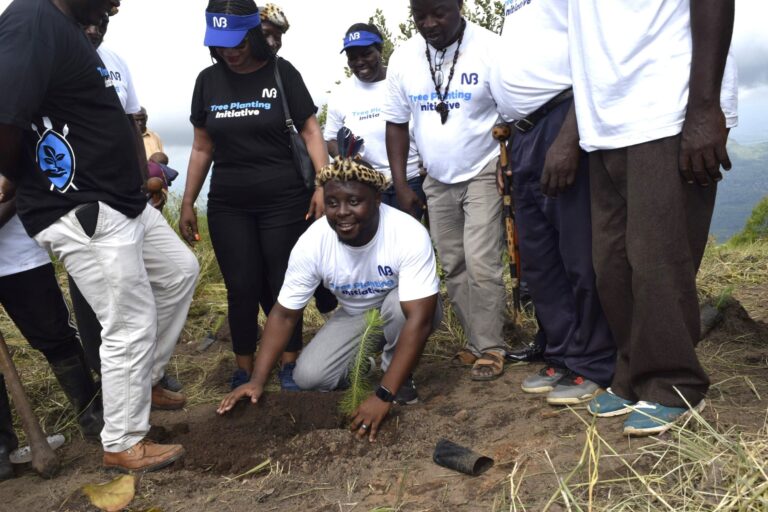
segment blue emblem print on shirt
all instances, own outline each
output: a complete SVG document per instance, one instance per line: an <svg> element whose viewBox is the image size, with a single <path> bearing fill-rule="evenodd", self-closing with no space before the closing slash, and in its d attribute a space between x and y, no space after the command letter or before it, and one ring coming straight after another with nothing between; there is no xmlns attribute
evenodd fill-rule
<svg viewBox="0 0 768 512"><path fill-rule="evenodd" d="M37 132L40 138L36 146L36 158L38 167L51 184L50 191L57 190L63 193L67 192L70 187L77 190L73 182L75 174L75 156L71 146L66 139L69 131L68 126L64 125L61 133L54 131L50 118L44 117L43 122L45 130L41 135L37 126L32 123L32 128Z"/></svg>

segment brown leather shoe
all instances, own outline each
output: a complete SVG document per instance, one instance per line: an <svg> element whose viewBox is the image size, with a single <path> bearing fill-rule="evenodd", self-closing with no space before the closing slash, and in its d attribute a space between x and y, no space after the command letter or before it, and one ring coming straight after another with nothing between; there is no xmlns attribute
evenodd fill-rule
<svg viewBox="0 0 768 512"><path fill-rule="evenodd" d="M157 444L147 439L143 439L132 447L121 452L114 453L104 452L103 459L104 468L112 468L124 473L133 472L145 473L157 470L169 465L184 456L185 451L181 444Z"/></svg>
<svg viewBox="0 0 768 512"><path fill-rule="evenodd" d="M152 388L151 397L151 405L153 409L168 410L177 410L183 408L186 402L186 398L184 394L179 392L176 392L163 388L161 384L157 384Z"/></svg>

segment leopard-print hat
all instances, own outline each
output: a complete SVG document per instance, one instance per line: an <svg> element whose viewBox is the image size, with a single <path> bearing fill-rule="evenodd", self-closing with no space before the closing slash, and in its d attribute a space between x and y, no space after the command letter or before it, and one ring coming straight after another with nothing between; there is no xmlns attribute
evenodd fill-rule
<svg viewBox="0 0 768 512"><path fill-rule="evenodd" d="M263 21L269 21L280 29L283 33L287 32L290 27L290 25L282 9L277 5L273 3L268 3L263 6L259 6L258 9L260 16Z"/></svg>
<svg viewBox="0 0 768 512"><path fill-rule="evenodd" d="M340 181L344 182L355 181L363 183L368 185L379 191L383 191L387 189L389 184L385 176L381 173L368 166L364 161L347 158L336 157L331 164L325 166L317 173L316 180L316 186L322 186L330 181Z"/></svg>

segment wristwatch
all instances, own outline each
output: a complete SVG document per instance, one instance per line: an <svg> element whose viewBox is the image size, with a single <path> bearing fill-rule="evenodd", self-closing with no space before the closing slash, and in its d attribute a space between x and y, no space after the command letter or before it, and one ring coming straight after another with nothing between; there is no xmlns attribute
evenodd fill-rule
<svg viewBox="0 0 768 512"><path fill-rule="evenodd" d="M375 396L384 402L390 403L394 401L395 396L391 391L382 385L380 385L375 392Z"/></svg>

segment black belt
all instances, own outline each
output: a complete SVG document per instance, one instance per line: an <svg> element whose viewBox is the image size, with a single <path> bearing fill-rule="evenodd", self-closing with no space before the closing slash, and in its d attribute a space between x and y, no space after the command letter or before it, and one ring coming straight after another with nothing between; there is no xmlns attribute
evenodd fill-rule
<svg viewBox="0 0 768 512"><path fill-rule="evenodd" d="M532 129L550 112L556 107L565 101L571 99L573 96L573 90L570 88L558 94L541 107L526 117L515 122L513 125L515 129L522 133L526 133Z"/></svg>

